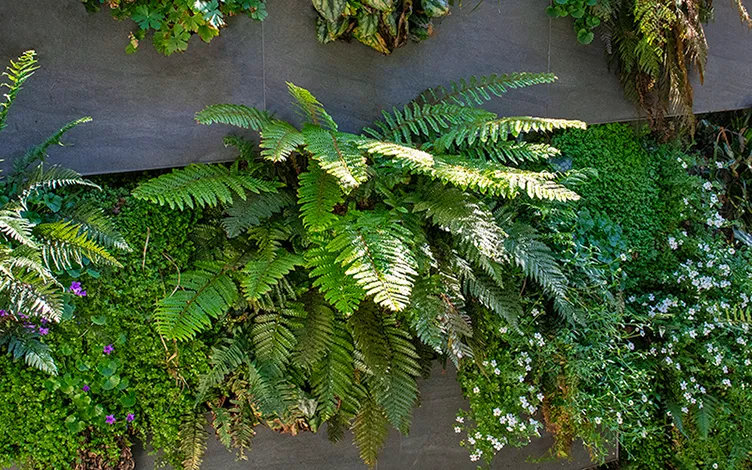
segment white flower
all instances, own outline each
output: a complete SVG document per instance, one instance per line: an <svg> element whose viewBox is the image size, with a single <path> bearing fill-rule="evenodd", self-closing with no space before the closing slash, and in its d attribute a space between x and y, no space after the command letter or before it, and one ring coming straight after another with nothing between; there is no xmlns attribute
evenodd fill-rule
<svg viewBox="0 0 752 470"><path fill-rule="evenodd" d="M722 162L718 161L719 162L715 162L717 168L720 169L724 167L724 164Z"/></svg>
<svg viewBox="0 0 752 470"><path fill-rule="evenodd" d="M508 330L508 328L506 327L501 327L499 330L500 333L502 334L506 334Z"/></svg>
<svg viewBox="0 0 752 470"><path fill-rule="evenodd" d="M472 391L473 391L474 394L476 394L480 393L480 391L479 387L475 386Z"/></svg>
<svg viewBox="0 0 752 470"><path fill-rule="evenodd" d="M712 189L712 183L708 181L707 181L703 184L703 188L708 191Z"/></svg>
<svg viewBox="0 0 752 470"><path fill-rule="evenodd" d="M471 445L475 445L476 442L474 438L470 437L469 439L468 437L468 441Z"/></svg>
<svg viewBox="0 0 752 470"><path fill-rule="evenodd" d="M595 416L594 421L596 425L600 425L602 421L601 417L596 417Z"/></svg>
<svg viewBox="0 0 752 470"><path fill-rule="evenodd" d="M539 393L537 394L537 398L539 401L543 401L544 399L544 395L543 393Z"/></svg>
<svg viewBox="0 0 752 470"><path fill-rule="evenodd" d="M464 423L464 417L458 416L456 418L456 422L460 423Z"/></svg>
<svg viewBox="0 0 752 470"><path fill-rule="evenodd" d="M460 433L462 431L461 427L457 426L454 427L454 432L456 433Z"/></svg>
<svg viewBox="0 0 752 470"><path fill-rule="evenodd" d="M627 255L623 253L621 254L620 255L620 259L623 261L627 261Z"/></svg>
<svg viewBox="0 0 752 470"><path fill-rule="evenodd" d="M497 408L496 407L493 411L494 416L499 417L502 413L501 409Z"/></svg>
<svg viewBox="0 0 752 470"><path fill-rule="evenodd" d="M496 375L500 375L501 372L500 369L496 368L494 370L494 374Z"/></svg>

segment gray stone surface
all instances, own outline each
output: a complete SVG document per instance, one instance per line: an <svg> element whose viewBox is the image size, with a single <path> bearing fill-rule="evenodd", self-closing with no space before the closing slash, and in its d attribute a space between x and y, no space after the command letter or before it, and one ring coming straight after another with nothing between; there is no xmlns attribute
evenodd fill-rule
<svg viewBox="0 0 752 470"><path fill-rule="evenodd" d="M132 22L114 22L107 12L89 15L77 0L0 0L0 61L4 62L33 47L39 52L42 67L21 96L6 131L0 135L0 156L10 159L72 119L90 114L95 121L71 132L66 141L76 146L55 151L58 161L88 174L181 166L190 162L226 160L233 155L220 144L226 128L208 128L194 124L193 115L205 105L220 102L239 102L271 110L286 118L293 117L284 82L292 81L313 91L346 130L354 131L378 116L381 109L403 104L426 88L470 75L519 71L552 71L560 77L559 83L514 92L488 106L498 113L577 118L592 123L636 119L638 110L624 99L618 80L608 69L601 45L579 46L568 20L550 21L540 3L523 0L486 0L473 12L474 2L457 9L437 26L434 37L422 44L410 44L387 58L357 43L320 45L314 39L313 12L307 0L269 0L269 18L261 25L246 18L231 18L229 27L208 46L194 37L187 52L163 58L147 42L136 55L123 54ZM704 86L696 87L696 111L705 112L752 106L752 35L740 22L729 1L716 3L717 20L706 27L711 52Z"/></svg>
<svg viewBox="0 0 752 470"><path fill-rule="evenodd" d="M469 460L469 452L458 445L462 435L453 433L453 423L458 409L467 407L453 370L443 371L437 364L430 379L421 383L421 406L415 410L410 434L405 437L394 431L390 434L377 466L377 470L474 470L478 466ZM359 459L357 450L349 433L343 441L333 444L328 441L324 430L316 434L304 433L297 436L281 435L261 427L247 461L236 461L235 456L214 438L210 439L204 463L207 470L230 470L253 469L276 470L298 469L313 470L363 470L367 468ZM509 448L502 449L496 457L492 466L494 470L574 470L592 467L587 452L579 445L575 446L572 460L553 460L547 457L547 452L552 442L548 435L521 449ZM154 469L154 457L140 450L134 453L137 461L137 470Z"/></svg>

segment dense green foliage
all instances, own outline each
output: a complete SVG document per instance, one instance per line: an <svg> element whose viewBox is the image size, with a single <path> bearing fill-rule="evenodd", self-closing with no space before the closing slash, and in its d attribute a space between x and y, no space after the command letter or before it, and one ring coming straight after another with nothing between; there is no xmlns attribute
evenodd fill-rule
<svg viewBox="0 0 752 470"><path fill-rule="evenodd" d="M101 5L106 3L114 18L120 20L131 19L138 27L130 33L126 52L131 53L135 52L148 32L153 32L153 44L160 53L167 55L187 50L189 39L195 34L208 43L219 34L219 30L226 25L227 17L235 15L244 14L255 20L261 21L267 16L265 0L106 0L81 0L88 11L98 11Z"/></svg>
<svg viewBox="0 0 752 470"><path fill-rule="evenodd" d="M395 49L405 44L408 40L419 41L426 39L433 33L433 19L445 16L449 13L451 1L445 0L370 0L362 2L350 0L312 0L318 15L316 26L318 40L323 44L339 39L354 39L384 54L389 54Z"/></svg>
<svg viewBox="0 0 752 470"><path fill-rule="evenodd" d="M574 439L582 439L595 460L602 459L618 437L624 458L621 464L631 468L748 468L752 443L749 439L749 366L752 362L749 301L752 253L742 242L729 242L732 223L720 216L725 183L706 170L714 161L712 155L688 155L639 137L624 125L607 125L583 131L568 131L554 139L565 157L572 158L576 167L593 166L599 174L577 188L583 198L570 208L547 211L548 232L566 276L578 289L571 299L587 314L583 325L563 325L549 306L530 297L528 308L532 315L516 329L492 317L485 318L482 331L490 355L485 362L461 369L460 379L472 407L458 415L457 432L468 432L464 442L471 450L471 460L489 459L505 445L523 446L544 427L555 435L554 455L567 456Z"/></svg>
<svg viewBox="0 0 752 470"><path fill-rule="evenodd" d="M557 152L549 146L510 140L523 134L584 125L580 122L526 117L504 118L473 106L513 88L552 81L553 75L519 74L475 78L428 91L418 100L388 114L364 135L339 132L333 119L307 90L288 85L305 125L298 128L255 109L236 105L212 105L197 115L198 122L231 124L260 131L262 154L256 155L248 144L236 138L227 139L241 154L233 165L191 165L138 186L133 196L173 207L218 207L203 232L207 249L196 263L197 268L174 279L176 289L160 302L155 313L156 329L168 339L187 340L216 324L227 334L213 349L211 373L203 377L197 401L210 403L219 440L238 449L242 458L259 423L289 433L318 428L324 421L333 440L351 426L364 461L374 466L389 424L406 433L418 395L416 379L435 353L460 364L483 354L473 336L476 316L488 314L516 323L521 313L520 285L526 283L550 303L565 322L576 322L579 314L569 300L567 279L536 231L516 216L527 211L527 202L576 201L575 192L555 182L559 174L509 166L509 159L532 163ZM202 456L201 423L186 421L184 468L197 468Z"/></svg>

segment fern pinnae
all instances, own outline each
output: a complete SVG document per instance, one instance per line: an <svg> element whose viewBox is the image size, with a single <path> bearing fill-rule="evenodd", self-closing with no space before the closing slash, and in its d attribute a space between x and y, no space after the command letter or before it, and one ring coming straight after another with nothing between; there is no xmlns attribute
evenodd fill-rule
<svg viewBox="0 0 752 470"><path fill-rule="evenodd" d="M31 77L38 68L36 57L36 53L33 49L25 52L15 61L11 60L10 64L2 75L6 77L6 82L0 84L0 86L8 88L8 92L4 95L5 99L0 105L0 132L6 127L6 120L9 110L13 104L18 93L27 79Z"/></svg>
<svg viewBox="0 0 752 470"><path fill-rule="evenodd" d="M500 97L509 89L515 89L535 85L552 83L558 78L552 73L537 73L521 72L501 75L493 74L485 76L472 76L468 79L461 79L458 83L452 82L449 90L442 86L430 89L420 95L416 101L435 104L445 102L452 103L462 106L480 105L496 97Z"/></svg>
<svg viewBox="0 0 752 470"><path fill-rule="evenodd" d="M338 126L326 111L321 103L307 90L291 83L287 81L288 91L295 100L298 110L304 119L311 124L318 127L332 131L337 131Z"/></svg>
<svg viewBox="0 0 752 470"><path fill-rule="evenodd" d="M261 139L260 144L262 157L273 162L278 162L285 161L290 155L305 143L303 136L294 126L283 121L275 121L272 123L264 126L261 131Z"/></svg>
<svg viewBox="0 0 752 470"><path fill-rule="evenodd" d="M196 114L195 118L198 123L206 125L216 124L215 123L231 125L238 127L260 131L263 126L271 124L273 121L272 117L265 111L243 105L227 104L216 104L208 106Z"/></svg>

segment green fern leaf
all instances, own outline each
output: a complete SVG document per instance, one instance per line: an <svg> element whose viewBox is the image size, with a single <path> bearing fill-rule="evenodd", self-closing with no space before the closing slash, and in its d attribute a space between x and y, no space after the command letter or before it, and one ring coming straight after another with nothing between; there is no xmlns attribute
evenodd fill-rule
<svg viewBox="0 0 752 470"><path fill-rule="evenodd" d="M206 442L208 438L208 434L204 428L206 421L202 411L197 411L188 412L183 418L178 437L180 444L180 451L183 457L182 465L184 470L200 470L203 459L206 449Z"/></svg>
<svg viewBox="0 0 752 470"><path fill-rule="evenodd" d="M388 433L387 424L388 422L382 407L378 405L373 399L367 399L363 403L353 423L354 440L359 449L361 459L371 468L375 467L379 453L385 442Z"/></svg>
<svg viewBox="0 0 752 470"><path fill-rule="evenodd" d="M284 249L280 249L275 252L269 253L264 253L248 262L242 271L243 276L241 283L246 299L253 304L257 302L266 294L270 292L275 285L298 266L303 265L303 257L289 252Z"/></svg>
<svg viewBox="0 0 752 470"><path fill-rule="evenodd" d="M338 126L326 111L321 103L306 89L298 87L287 81L288 90L291 96L295 99L299 112L306 121L314 126L327 129L332 131L336 131Z"/></svg>
<svg viewBox="0 0 752 470"><path fill-rule="evenodd" d="M178 289L171 295L159 302L154 316L158 333L169 339L186 340L193 338L198 332L210 326L212 318L216 319L225 314L230 307L237 299L239 295L235 284L232 279L227 273L223 264L218 262L199 262L195 271L183 273L179 279Z"/></svg>
<svg viewBox="0 0 752 470"><path fill-rule="evenodd" d="M393 157L397 161L404 167L416 171L429 174L434 165L434 156L421 150L393 143L373 140L368 140L358 146L371 154Z"/></svg>
<svg viewBox="0 0 752 470"><path fill-rule="evenodd" d="M196 114L195 118L198 123L206 125L216 124L215 123L231 125L238 127L259 131L265 126L270 125L273 121L272 117L265 111L260 110L242 105L228 104L217 104L208 106Z"/></svg>
<svg viewBox="0 0 752 470"><path fill-rule="evenodd" d="M533 85L553 83L557 78L553 73L533 73L523 72L499 75L494 74L480 77L472 76L467 80L463 79L458 83L452 82L449 90L441 86L429 90L420 95L418 100L428 103L440 103L445 102L465 106L480 105L494 97L499 97L509 89L516 89Z"/></svg>
<svg viewBox="0 0 752 470"><path fill-rule="evenodd" d="M34 232L43 240L41 247L43 259L48 266L55 266L56 270L69 269L75 265L83 266L85 257L93 262L113 265L119 267L123 267L106 249L86 235L85 228L68 221L55 222L39 224L34 228Z"/></svg>
<svg viewBox="0 0 752 470"><path fill-rule="evenodd" d="M251 227L258 225L264 219L266 219L288 207L293 205L295 201L289 192L283 191L277 192L268 192L247 195L245 199L235 198L230 206L227 210L227 217L224 218L221 223L228 237L232 238L236 237Z"/></svg>
<svg viewBox="0 0 752 470"><path fill-rule="evenodd" d="M339 253L337 260L346 270L346 274L352 277L376 303L395 311L401 310L408 304L417 265L411 246L412 233L399 224L388 212L378 211L358 213L351 211L352 217L345 219L337 228L338 235L327 246L329 251Z"/></svg>
<svg viewBox="0 0 752 470"><path fill-rule="evenodd" d="M560 150L546 144L512 141L499 141L494 143L490 142L484 143L480 142L476 142L471 146L466 145L460 146L458 153L471 158L505 164L509 163L518 164L524 162L534 162L546 160L560 155Z"/></svg>
<svg viewBox="0 0 752 470"><path fill-rule="evenodd" d="M211 207L232 202L234 194L242 200L246 200L247 192L258 194L264 192L277 192L278 183L261 180L244 173L235 164L230 168L223 165L192 164L182 169L174 170L170 173L157 177L139 185L133 192L134 197L178 209L210 206Z"/></svg>
<svg viewBox="0 0 752 470"><path fill-rule="evenodd" d="M335 318L334 313L331 308L325 305L318 298L307 302L306 308L307 314L305 325L298 331L296 348L292 357L292 361L296 366L307 369L320 360L326 355L333 339Z"/></svg>
<svg viewBox="0 0 752 470"><path fill-rule="evenodd" d="M354 373L352 350L352 339L342 326L341 322L335 322L330 339L327 344L325 357L313 366L311 377L312 392L318 403L317 412L323 421L334 416L340 403L352 400Z"/></svg>
<svg viewBox="0 0 752 470"><path fill-rule="evenodd" d="M324 171L312 161L308 168L308 172L299 174L298 200L301 216L304 225L309 231L316 232L324 230L329 227L338 219L333 212L335 206L343 202L342 193L336 179Z"/></svg>
<svg viewBox="0 0 752 470"><path fill-rule="evenodd" d="M347 193L367 180L368 176L367 171L366 161L357 145L360 140L349 134L328 131L319 127L307 125L302 130L307 149L311 154L312 158L316 160L322 169L336 178L343 190Z"/></svg>
<svg viewBox="0 0 752 470"><path fill-rule="evenodd" d="M290 356L295 348L296 342L295 332L301 327L301 318L305 318L305 312L300 304L293 304L288 308L283 308L257 315L254 319L254 324L251 334L255 348L256 356L260 362L275 371L280 372L289 361Z"/></svg>
<svg viewBox="0 0 752 470"><path fill-rule="evenodd" d="M304 145L304 139L302 134L293 126L288 123L281 121L276 121L271 124L264 126L261 132L261 140L260 144L262 157L273 162L278 162L285 161L293 151Z"/></svg>
<svg viewBox="0 0 752 470"><path fill-rule="evenodd" d="M344 315L352 314L366 295L365 291L360 286L355 279L346 274L346 269L337 261L337 253L328 250L321 238L314 238L313 243L305 253L306 267L311 269L309 276L314 279L313 286L317 288L328 302Z"/></svg>
<svg viewBox="0 0 752 470"><path fill-rule="evenodd" d="M521 133L538 132L549 132L556 129L576 128L585 129L587 125L581 121L533 117L505 117L489 120L472 122L452 127L442 134L435 144L439 149L446 149L454 145L465 145L471 146L477 142L484 143L505 141L511 136L517 138Z"/></svg>
<svg viewBox="0 0 752 470"><path fill-rule="evenodd" d="M87 201L69 210L64 213L65 217L80 228L80 232L103 247L119 249L125 251L131 251L130 247L122 235L118 231L112 221L94 201Z"/></svg>
<svg viewBox="0 0 752 470"><path fill-rule="evenodd" d="M25 52L15 61L10 61L10 64L2 75L6 77L7 82L1 84L0 86L5 87L10 90L6 93L4 102L0 103L0 132L6 127L6 120L8 112L12 105L18 93L27 79L33 75L34 71L38 68L35 51L31 50Z"/></svg>
<svg viewBox="0 0 752 470"><path fill-rule="evenodd" d="M78 173L73 170L57 166L53 166L46 169L43 164L39 164L30 174L28 179L22 184L18 192L22 204L26 205L26 198L36 191L45 190L52 190L66 186L77 185L89 186L97 189L101 189L99 186L85 179Z"/></svg>

